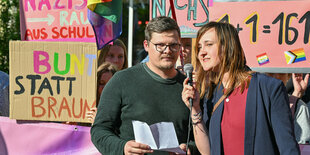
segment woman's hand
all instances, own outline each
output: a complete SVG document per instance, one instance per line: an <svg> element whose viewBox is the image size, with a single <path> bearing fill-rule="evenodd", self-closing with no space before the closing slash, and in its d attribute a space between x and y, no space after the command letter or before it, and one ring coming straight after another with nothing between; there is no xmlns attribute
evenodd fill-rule
<svg viewBox="0 0 310 155"><path fill-rule="evenodd" d="M86 113L86 118L90 120L93 125L94 121L94 120L96 116L97 110L97 108L95 107L93 108L91 108L89 112L88 110Z"/></svg>
<svg viewBox="0 0 310 155"><path fill-rule="evenodd" d="M199 92L195 89L195 83L193 83L193 86L188 85L189 78L186 78L183 83L182 99L184 103L185 103L188 108L190 108L190 106L189 99L192 98L193 100L193 112L199 112L200 110L199 100L200 100L199 96ZM193 81L195 81L194 79L193 77Z"/></svg>

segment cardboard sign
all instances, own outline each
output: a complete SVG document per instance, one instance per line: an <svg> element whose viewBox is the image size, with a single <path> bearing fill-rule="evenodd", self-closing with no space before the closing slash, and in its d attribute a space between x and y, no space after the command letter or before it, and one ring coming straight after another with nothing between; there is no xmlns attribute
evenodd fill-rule
<svg viewBox="0 0 310 155"><path fill-rule="evenodd" d="M219 2L213 3L213 6L209 8L210 12L210 21L226 21L234 25L239 32L239 36L247 59L247 63L253 70L267 72L293 72L310 73L310 16L310 1L275 1L265 2L259 1L261 2Z"/></svg>
<svg viewBox="0 0 310 155"><path fill-rule="evenodd" d="M87 0L24 0L20 0L20 14L21 36L21 40L25 40L48 41L66 41L89 42L95 42L95 36L92 27L89 22L87 18Z"/></svg>
<svg viewBox="0 0 310 155"><path fill-rule="evenodd" d="M84 116L88 110L96 105L96 65L97 67L96 54L97 51L95 43L61 42L43 42L21 41L10 41L10 118L24 120L66 121L75 122L89 122Z"/></svg>

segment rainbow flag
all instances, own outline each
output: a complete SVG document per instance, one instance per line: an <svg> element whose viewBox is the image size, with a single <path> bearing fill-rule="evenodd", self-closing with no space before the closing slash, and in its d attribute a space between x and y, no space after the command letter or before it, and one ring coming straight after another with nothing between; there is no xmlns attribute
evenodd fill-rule
<svg viewBox="0 0 310 155"><path fill-rule="evenodd" d="M268 57L266 53L264 53L256 56L258 61L259 65L263 65L270 62Z"/></svg>
<svg viewBox="0 0 310 155"><path fill-rule="evenodd" d="M120 36L122 32L122 0L89 0L87 1L88 13L88 19L90 22L93 28L96 38L97 48L100 49Z"/></svg>
<svg viewBox="0 0 310 155"><path fill-rule="evenodd" d="M284 52L287 64L290 64L302 61L305 61L306 59L305 53L303 48L300 48L298 49L287 51Z"/></svg>

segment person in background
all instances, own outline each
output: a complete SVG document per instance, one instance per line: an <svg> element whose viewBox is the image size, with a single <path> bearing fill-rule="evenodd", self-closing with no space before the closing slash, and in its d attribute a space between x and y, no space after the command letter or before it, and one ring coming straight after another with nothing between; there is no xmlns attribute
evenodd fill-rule
<svg viewBox="0 0 310 155"><path fill-rule="evenodd" d="M118 70L122 70L128 68L127 52L125 44L119 39L117 39L115 40L109 44L108 44L102 48L99 52L98 62L98 66L105 62L109 62L117 66Z"/></svg>
<svg viewBox="0 0 310 155"><path fill-rule="evenodd" d="M139 52L137 52L136 56L137 54L136 63L133 64L142 63L144 62L142 62L143 60L146 62L148 61L144 60L146 57L148 57L148 53L146 52L144 48L137 51Z"/></svg>
<svg viewBox="0 0 310 155"><path fill-rule="evenodd" d="M9 116L9 75L7 73L0 71L0 116L10 117Z"/></svg>
<svg viewBox="0 0 310 155"><path fill-rule="evenodd" d="M182 51L183 62L184 62L183 64L191 63L191 59L192 43L192 39L190 38L182 38L181 41L182 45L182 49L181 53Z"/></svg>
<svg viewBox="0 0 310 155"><path fill-rule="evenodd" d="M304 78L303 79L303 74L292 73L292 78L291 78L293 83L294 89L293 93L290 96L290 101L293 105L291 107L293 113L293 116L295 116L294 123L294 128L296 139L299 144L309 144L310 140L310 119L309 106L309 102L308 100L308 105L304 102L302 97L304 97L308 95L309 98L310 94L305 94L305 93L309 87L308 82L309 84L309 74L306 74Z"/></svg>
<svg viewBox="0 0 310 155"><path fill-rule="evenodd" d="M300 98L307 104L310 109L310 83L309 81L307 86L305 86L306 88ZM291 77L286 84L286 89L289 94L292 94L294 90L294 87L293 82ZM303 78L304 80L307 74L303 74Z"/></svg>
<svg viewBox="0 0 310 155"><path fill-rule="evenodd" d="M145 63L149 61L149 55L145 55L147 56L139 63Z"/></svg>
<svg viewBox="0 0 310 155"><path fill-rule="evenodd" d="M191 63L191 59L192 43L192 39L190 38L182 38L181 41L182 46L179 59L178 60L176 64L176 68L179 69L183 70L183 66L188 63Z"/></svg>
<svg viewBox="0 0 310 155"><path fill-rule="evenodd" d="M293 86L293 90L292 94L289 94L289 101L292 114L292 115L294 119L294 131L296 139L299 144L309 144L310 138L310 119L309 108L308 106L301 98L304 94L307 87L309 78L309 74L306 74L304 78L303 79L303 74L299 73L293 73L290 77L290 74L286 73L268 73L266 74L270 76L280 80L288 85L288 82L290 78L291 77L292 84Z"/></svg>
<svg viewBox="0 0 310 155"><path fill-rule="evenodd" d="M86 112L86 118L88 118L93 124L97 111L97 109L101 93L105 86L112 77L117 71L118 70L116 66L108 62L106 62L102 64L98 67L97 74L97 96L96 100L97 102L96 107L92 108L91 109L90 111Z"/></svg>
<svg viewBox="0 0 310 155"><path fill-rule="evenodd" d="M164 122L173 122L175 130L181 149L185 149L187 139L189 110L182 101L181 94L185 77L182 73L175 69L175 65L181 48L180 31L179 27L176 22L172 18L162 16L154 18L147 24L145 31L145 39L143 43L145 49L148 53L150 60L146 63L140 63L130 68L117 72L111 79L105 87L100 98L97 114L93 125L91 129L91 134L92 142L101 153L106 155L108 154L115 155L126 154L124 155L134 154L141 155L146 153L163 154L170 154L167 152L152 150L148 145L139 143L135 141L132 121L136 120L144 122L150 125L155 123ZM193 151L194 145L190 145L190 150Z"/></svg>
<svg viewBox="0 0 310 155"><path fill-rule="evenodd" d="M188 77L183 84L182 99L189 108L189 98L193 98L192 116L193 126L195 141L198 148L202 154L210 154L210 147L212 155L231 154L262 155L273 155L277 154L286 155L295 155L300 154L299 147L294 136L292 116L290 111L288 97L284 85L281 81L260 73L256 73L249 71L246 65L246 58L240 42L237 30L229 23L211 22L201 27L198 31L193 62L196 71L195 76L195 84L192 86L188 85Z"/></svg>

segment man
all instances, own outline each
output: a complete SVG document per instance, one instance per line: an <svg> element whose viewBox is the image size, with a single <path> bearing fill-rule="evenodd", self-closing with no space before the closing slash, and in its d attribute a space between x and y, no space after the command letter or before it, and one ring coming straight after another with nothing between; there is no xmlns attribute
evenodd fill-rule
<svg viewBox="0 0 310 155"><path fill-rule="evenodd" d="M172 19L168 17L157 17L150 21L146 27L145 34L145 39L143 43L145 49L148 53L150 60L146 63L141 63L128 69L117 72L105 87L101 95L97 115L91 130L92 141L99 151L103 154L111 154L119 155L152 153L157 154L168 154L168 152L162 152L153 150L147 145L135 142L132 121L135 120L145 122L149 125L160 122L173 122L179 143L185 143L187 139L189 111L181 99L182 86L185 76L175 69L175 63L178 58L181 47L180 38L180 30L176 22ZM186 145L182 144L183 148Z"/></svg>
<svg viewBox="0 0 310 155"><path fill-rule="evenodd" d="M183 65L188 64L186 63L191 63L191 57L192 43L192 39L190 38L181 38L181 51L180 55L181 55L178 59L176 63L176 68L181 70L182 72L183 70ZM149 57L148 55L140 62L143 63L147 62L149 61Z"/></svg>

